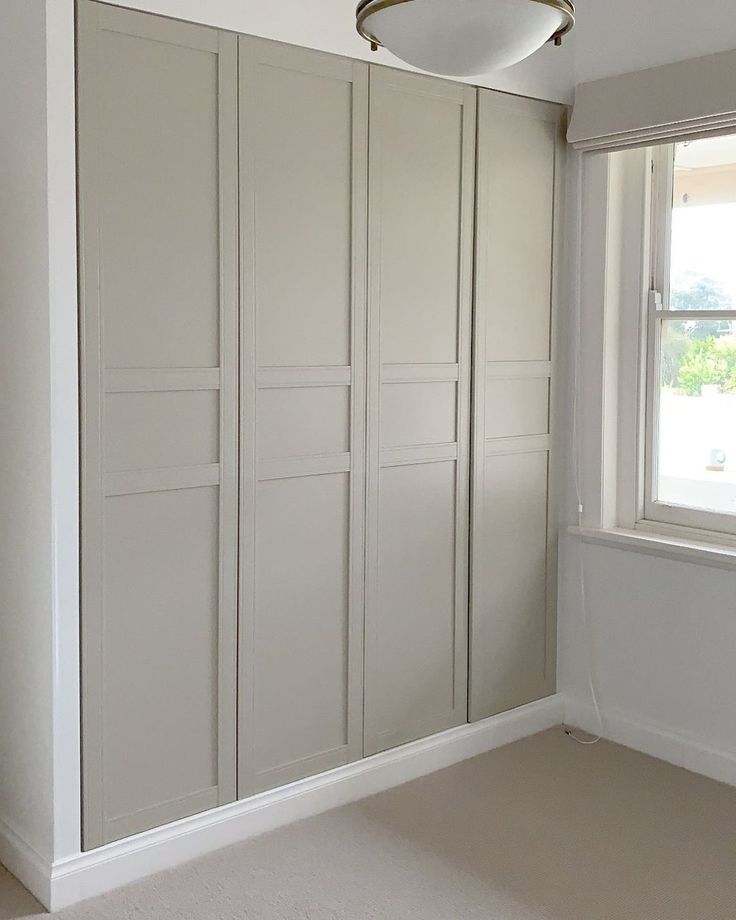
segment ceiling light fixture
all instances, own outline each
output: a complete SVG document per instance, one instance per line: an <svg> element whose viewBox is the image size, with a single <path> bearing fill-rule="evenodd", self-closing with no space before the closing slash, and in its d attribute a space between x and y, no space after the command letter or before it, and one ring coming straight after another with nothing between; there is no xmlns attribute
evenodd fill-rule
<svg viewBox="0 0 736 920"><path fill-rule="evenodd" d="M560 46L563 37L572 29L575 21L574 0L361 0L356 10L357 30L376 50L381 45L407 63L429 72L455 76L479 75L507 67L526 58L550 41Z"/></svg>

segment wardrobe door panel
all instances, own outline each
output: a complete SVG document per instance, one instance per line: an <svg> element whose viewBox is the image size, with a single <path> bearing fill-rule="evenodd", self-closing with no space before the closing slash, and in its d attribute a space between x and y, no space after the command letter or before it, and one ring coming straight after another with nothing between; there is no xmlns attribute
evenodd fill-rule
<svg viewBox="0 0 736 920"><path fill-rule="evenodd" d="M481 90L479 95L475 334L474 345L474 428L470 669L470 721L488 717L554 693L556 685L556 533L552 487L553 480L555 321L562 191L564 176L564 107Z"/></svg>
<svg viewBox="0 0 736 920"><path fill-rule="evenodd" d="M362 755L362 696L364 549L366 169L367 165L367 67L363 64L277 43L240 37L242 287L244 316L242 385L239 790L241 797L349 762Z"/></svg>
<svg viewBox="0 0 736 920"><path fill-rule="evenodd" d="M79 4L79 142L82 396L82 604L84 845L87 849L235 799L235 715L237 431L236 40L217 31L89 2Z"/></svg>
<svg viewBox="0 0 736 920"><path fill-rule="evenodd" d="M323 454L342 454L350 451L350 388L346 386L307 386L303 387L264 388L259 390L257 397L257 447L259 460L265 460Z"/></svg>
<svg viewBox="0 0 736 920"><path fill-rule="evenodd" d="M259 484L256 521L257 541L255 601L257 613L254 636L255 721L253 726L255 747L253 768L259 776L268 776L270 784L292 779L295 763L303 771L312 771L325 756L343 756L348 729L348 682L350 650L348 628L350 474L346 472L263 481Z"/></svg>
<svg viewBox="0 0 736 920"><path fill-rule="evenodd" d="M243 85L245 112L254 112L247 141L252 147L257 217L257 269L254 279L258 334L258 360L260 366L350 366L351 342L351 316L348 308L352 283L352 258L351 239L353 66L349 60L326 60L324 73L309 64L310 54L298 48L273 50L273 63L257 62L258 46L254 40L241 39L247 73ZM302 69L299 57L307 63Z"/></svg>
<svg viewBox="0 0 736 920"><path fill-rule="evenodd" d="M428 383L414 382L384 386L382 390L381 419L381 442L386 448L416 445L443 444L452 443L455 439L457 428L457 383L453 381L437 381Z"/></svg>
<svg viewBox="0 0 736 920"><path fill-rule="evenodd" d="M216 390L128 393L106 393L104 408L106 419L104 451L110 472L151 468L155 469L216 464L219 458L220 436L219 396ZM187 419L188 425L182 425L179 419Z"/></svg>
<svg viewBox="0 0 736 920"><path fill-rule="evenodd" d="M493 96L480 92L480 140L482 153L478 171L483 174L486 184L478 205L482 223L478 241L486 261L486 277L492 285L493 308L486 311L486 361L517 361L550 360L551 325L550 299L553 279L553 239L552 226L555 203L556 153L558 149L560 106L496 95L497 104L493 105Z"/></svg>
<svg viewBox="0 0 736 920"><path fill-rule="evenodd" d="M118 817L114 825L117 836L140 830L139 803L150 803L151 815L157 814L156 804L192 798L203 809L217 806L218 764L216 737L217 712L218 584L218 488L214 487L120 495L108 499L105 518L106 541L103 555L105 627L105 773L108 811ZM181 755L175 770L172 766L172 751Z"/></svg>
<svg viewBox="0 0 736 920"><path fill-rule="evenodd" d="M373 692L367 699L371 724L392 725L399 711L408 729L428 734L448 728L448 702L455 698L455 617L447 612L455 610L456 530L455 497L457 487L455 461L383 468L380 475L380 504L381 538L377 563L380 574L375 605L371 613L371 653L380 663L380 693Z"/></svg>
<svg viewBox="0 0 736 920"><path fill-rule="evenodd" d="M485 435L487 440L493 439L550 434L550 377L527 377L515 379L497 378L489 374L486 380L485 401Z"/></svg>
<svg viewBox="0 0 736 920"><path fill-rule="evenodd" d="M372 159L371 205L372 239L380 248L371 255L380 262L380 342L382 363L458 363L458 325L457 302L461 266L458 258L461 218L461 191L459 182L462 175L464 107L461 88L435 82L438 92L412 91L398 72L372 69L371 132L376 135Z"/></svg>
<svg viewBox="0 0 736 920"><path fill-rule="evenodd" d="M368 755L467 721L467 603L470 344L475 115L475 89L435 79L377 68L371 70L371 115L369 221L369 437L365 708L365 751Z"/></svg>
<svg viewBox="0 0 736 920"><path fill-rule="evenodd" d="M480 592L487 610L496 615L474 616L472 639L472 698L475 705L484 700L493 700L493 708L502 712L545 695L546 687L541 681L547 670L547 565L548 451L491 455L485 460L485 486L482 513L487 526L484 551L490 564L479 567L476 575Z"/></svg>
<svg viewBox="0 0 736 920"><path fill-rule="evenodd" d="M104 276L103 280L104 350L108 368L209 367L218 366L218 342L212 334L219 316L218 169L216 148L219 53L217 32L211 32L211 49L179 43L191 29L180 22L172 24L171 35L136 34L149 29L140 16L123 10L98 10L97 47L101 66L95 71L97 103L95 113L100 171L97 190L103 237Z"/></svg>

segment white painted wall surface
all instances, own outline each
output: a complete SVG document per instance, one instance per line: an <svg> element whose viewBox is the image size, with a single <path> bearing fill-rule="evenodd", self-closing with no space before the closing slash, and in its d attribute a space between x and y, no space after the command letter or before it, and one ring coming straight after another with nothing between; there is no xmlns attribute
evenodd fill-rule
<svg viewBox="0 0 736 920"><path fill-rule="evenodd" d="M577 0L577 26L560 50L549 45L528 60L507 70L469 80L478 85L555 101L570 102L577 83L736 48L736 18L731 0L702 0L695 8L690 0ZM356 34L354 11L357 0L320 0L311 4L299 0L151 0L107 0L118 5L137 8L354 57L412 70L385 50L372 55L366 43Z"/></svg>
<svg viewBox="0 0 736 920"><path fill-rule="evenodd" d="M560 561L558 685L566 700L566 716L570 723L597 730L588 678L590 669L603 715L603 732L608 737L736 784L736 572L704 563L690 563L584 542L562 529ZM612 189L616 200L626 193L627 184L615 164L609 172L604 155L586 155L585 180L570 189L570 202L579 191L583 192L582 221L574 215L568 227L571 283L581 291L582 358L578 388L580 400L578 429L584 525L594 528L615 526L618 500L610 480L601 482L601 467L612 472L615 486L616 466L629 458L614 421L631 415L636 399L636 360L624 340L619 341L618 297L628 304L638 299L638 278L631 278L635 232L622 232L629 244L624 254L604 245L602 234L607 226L614 235L623 231L621 214L606 214L605 189ZM578 517L573 472L573 406L576 323L574 290L562 333L566 391L562 401L567 411L562 524L575 525ZM577 263L578 230L582 226L585 256L581 272ZM603 268L607 257L615 280L606 281ZM634 159L642 154L628 152L615 156ZM603 311L608 296L612 312ZM603 418L615 425L610 431Z"/></svg>
<svg viewBox="0 0 736 920"><path fill-rule="evenodd" d="M42 857L49 858L52 850L52 688L50 400L50 360L46 132L45 3L40 0L4 0L0 33L0 147L3 161L0 177L0 567L0 820Z"/></svg>
<svg viewBox="0 0 736 920"><path fill-rule="evenodd" d="M369 46L357 33L355 27L355 7L358 0L319 0L315 2L300 0L107 0L117 5L129 7L303 46L409 70L414 70L383 49L373 54ZM513 93L562 102L571 102L574 79L572 44L566 41L560 49L548 44L531 58L509 69L478 78L470 78L467 82Z"/></svg>
<svg viewBox="0 0 736 920"><path fill-rule="evenodd" d="M596 726L590 707L587 666L590 661L604 719L604 734L620 738L635 745L634 732L650 736L643 746L656 745L658 734L668 737L673 748L691 749L694 759L686 765L706 770L708 752L719 752L721 760L732 760L732 769L717 775L736 783L736 666L736 573L705 565L691 564L585 543L573 537L563 538L560 620L560 690L569 698L568 719L593 730ZM578 555L582 551L588 629L582 617ZM652 746L651 751L667 757L667 751Z"/></svg>
<svg viewBox="0 0 736 920"><path fill-rule="evenodd" d="M688 0L577 0L577 25L572 37L574 45L576 83L634 71L736 48L736 17L732 0L701 0L696 4Z"/></svg>

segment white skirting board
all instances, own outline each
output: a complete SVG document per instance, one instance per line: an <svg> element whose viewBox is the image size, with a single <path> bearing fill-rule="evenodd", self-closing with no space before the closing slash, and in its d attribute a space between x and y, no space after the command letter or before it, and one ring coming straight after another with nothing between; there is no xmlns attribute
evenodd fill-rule
<svg viewBox="0 0 736 920"><path fill-rule="evenodd" d="M32 860L27 848L0 825L0 852L6 865L47 908L54 911L230 845L339 806L364 798L561 724L563 719L563 699L558 695L473 724L461 726L269 792L192 817L48 865L42 860Z"/></svg>
<svg viewBox="0 0 736 920"><path fill-rule="evenodd" d="M7 823L0 819L0 864L21 881L35 896L44 906L48 907L52 899L51 894L51 863L25 842Z"/></svg>
<svg viewBox="0 0 736 920"><path fill-rule="evenodd" d="M736 786L736 753L712 747L691 736L666 726L650 723L633 714L605 707L602 713L603 737L609 740L672 764L727 784ZM564 700L565 724L597 735L600 728L599 721L591 704L566 696Z"/></svg>

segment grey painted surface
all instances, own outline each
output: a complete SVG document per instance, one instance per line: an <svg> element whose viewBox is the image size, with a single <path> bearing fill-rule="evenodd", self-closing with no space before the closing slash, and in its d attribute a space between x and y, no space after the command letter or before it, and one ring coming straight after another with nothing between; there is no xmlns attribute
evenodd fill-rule
<svg viewBox="0 0 736 920"><path fill-rule="evenodd" d="M474 722L555 692L555 562L556 533L551 468L554 416L551 385L555 374L555 324L559 245L558 233L563 173L562 106L479 92L478 173L474 363L474 442L469 717Z"/></svg>
<svg viewBox="0 0 736 920"><path fill-rule="evenodd" d="M374 68L371 72L371 113L369 217L369 421L365 710L365 754L369 754L466 722L470 334L476 90L433 78Z"/></svg>
<svg viewBox="0 0 736 920"><path fill-rule="evenodd" d="M481 105L475 349L475 452L471 535L471 321L475 203L476 89L447 81L373 67L370 76L365 64L329 55L86 2L80 8L80 153L82 218L83 468L84 833L87 848L461 724L468 719L468 599L470 543L474 554L470 713L474 720L544 695L554 689L554 631L549 478L556 202L561 184L560 107L484 93ZM240 317L236 287L240 236ZM239 189L235 132L240 123Z"/></svg>
<svg viewBox="0 0 736 920"><path fill-rule="evenodd" d="M240 37L242 290L243 294L242 385L239 793L241 797L346 763L362 756L363 567L365 418L365 275L366 269L367 67L362 63L276 43Z"/></svg>
<svg viewBox="0 0 736 920"><path fill-rule="evenodd" d="M84 846L89 848L235 799L236 476L236 162L236 38L209 29L85 2L79 9L79 75L83 465L82 519L83 595Z"/></svg>

